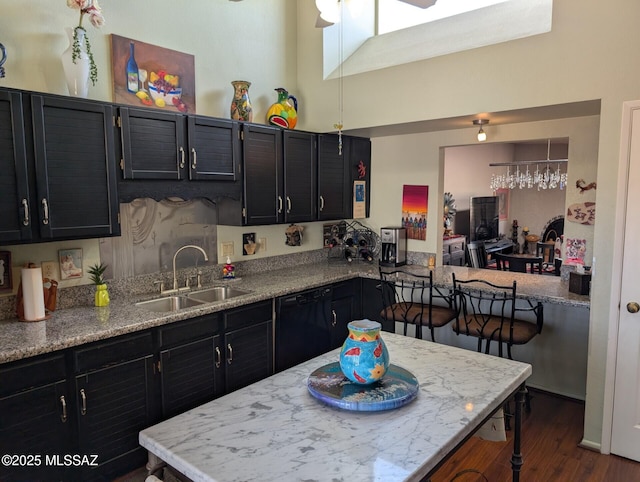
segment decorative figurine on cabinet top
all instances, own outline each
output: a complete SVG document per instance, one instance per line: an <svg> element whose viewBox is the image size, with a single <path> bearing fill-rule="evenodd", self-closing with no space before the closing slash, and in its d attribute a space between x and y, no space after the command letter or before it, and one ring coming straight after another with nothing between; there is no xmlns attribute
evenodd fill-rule
<svg viewBox="0 0 640 482"><path fill-rule="evenodd" d="M296 98L288 93L286 89L282 88L277 88L275 89L278 93L278 98L277 102L271 105L267 113L267 120L268 124L290 129L294 129L297 123L297 112L298 106Z"/></svg>
<svg viewBox="0 0 640 482"><path fill-rule="evenodd" d="M231 113L231 119L236 120L252 122L253 118L253 111L248 92L251 83L247 81L233 81L232 84L234 88L234 97L231 104L230 115Z"/></svg>

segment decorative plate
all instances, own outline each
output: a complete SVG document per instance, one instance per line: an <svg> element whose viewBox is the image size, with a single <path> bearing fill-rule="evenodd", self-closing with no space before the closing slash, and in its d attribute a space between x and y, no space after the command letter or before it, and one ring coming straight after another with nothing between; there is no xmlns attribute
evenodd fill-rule
<svg viewBox="0 0 640 482"><path fill-rule="evenodd" d="M403 368L390 364L386 374L378 381L368 385L356 384L345 377L340 368L339 362L333 362L317 369L308 377L307 386L311 395L326 404L347 410L358 411L379 411L397 408L407 404L416 398L418 394L419 384L415 376Z"/></svg>

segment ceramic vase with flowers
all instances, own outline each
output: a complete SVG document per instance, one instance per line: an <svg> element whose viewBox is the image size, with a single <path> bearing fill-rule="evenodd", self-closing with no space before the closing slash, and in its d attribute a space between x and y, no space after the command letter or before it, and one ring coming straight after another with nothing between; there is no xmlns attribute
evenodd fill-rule
<svg viewBox="0 0 640 482"><path fill-rule="evenodd" d="M89 81L95 86L98 73L91 49L91 45L86 30L83 26L83 19L86 14L91 24L97 28L101 27L104 23L102 12L97 0L67 0L68 7L79 11L79 23L74 29L66 28L69 39L69 46L62 54L62 63L70 95L84 98L88 97L88 89Z"/></svg>
<svg viewBox="0 0 640 482"><path fill-rule="evenodd" d="M104 273L107 267L107 266L101 263L100 264L96 264L90 267L88 271L91 280L96 287L95 296L95 307L104 307L109 305L110 299L106 284L104 281Z"/></svg>

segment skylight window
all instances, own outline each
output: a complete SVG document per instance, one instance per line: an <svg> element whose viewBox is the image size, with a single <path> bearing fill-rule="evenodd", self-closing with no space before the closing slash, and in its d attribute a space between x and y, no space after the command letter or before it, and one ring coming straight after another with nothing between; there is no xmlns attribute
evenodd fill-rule
<svg viewBox="0 0 640 482"><path fill-rule="evenodd" d="M383 34L457 15L507 1L509 0L439 0L431 7L424 9L396 0L378 0L378 34Z"/></svg>

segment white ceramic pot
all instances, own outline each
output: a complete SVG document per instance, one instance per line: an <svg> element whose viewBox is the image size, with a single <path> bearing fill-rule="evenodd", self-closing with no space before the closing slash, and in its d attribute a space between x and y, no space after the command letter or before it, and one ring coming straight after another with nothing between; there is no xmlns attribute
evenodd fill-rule
<svg viewBox="0 0 640 482"><path fill-rule="evenodd" d="M78 39L80 47L80 54L74 64L73 57L73 41L74 29L66 28L69 39L69 47L62 53L61 58L70 96L86 98L88 95L88 88L90 80L90 62L89 57L86 51L85 38L86 32L82 29L77 30Z"/></svg>

